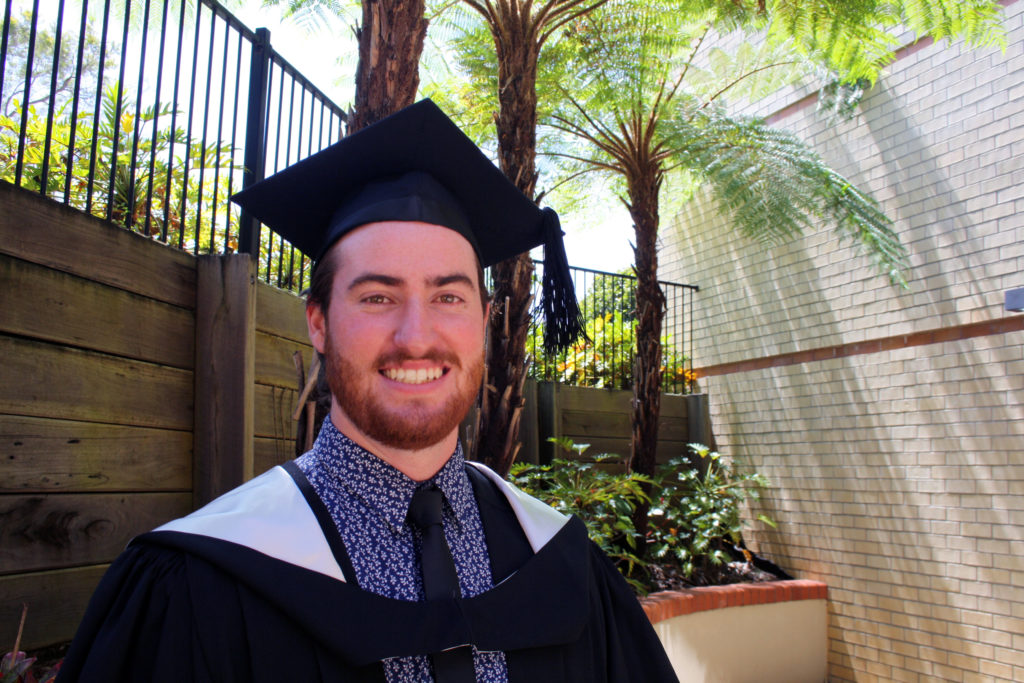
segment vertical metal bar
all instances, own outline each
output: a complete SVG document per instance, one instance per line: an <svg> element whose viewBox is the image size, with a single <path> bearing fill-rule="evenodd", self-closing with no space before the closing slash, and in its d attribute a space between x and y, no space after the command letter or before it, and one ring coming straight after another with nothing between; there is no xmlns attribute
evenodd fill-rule
<svg viewBox="0 0 1024 683"><path fill-rule="evenodd" d="M293 134L294 112L296 80L293 75L290 82L289 101L288 121L285 160L285 167L290 166L292 162L291 153ZM277 268L275 285L280 287L282 282L283 276L282 272L285 248L285 242L283 238L279 239L280 249L277 258ZM299 145L296 145L298 154Z"/></svg>
<svg viewBox="0 0 1024 683"><path fill-rule="evenodd" d="M30 26L30 34L26 57L24 90L22 102L22 110L19 137L18 151L16 159L15 179L14 186L21 186L25 143L27 132L31 80L38 16L38 6L39 0L34 0L32 18Z"/></svg>
<svg viewBox="0 0 1024 683"><path fill-rule="evenodd" d="M216 13L212 13L210 24L209 49L206 54L207 64L205 87L205 96L203 106L203 120L200 144L199 178L197 188L196 215L196 253L199 253L204 195L204 181L206 165L208 124L209 118L210 100L213 59L213 50L215 43ZM214 228L211 223L210 244L210 253L213 253L213 242Z"/></svg>
<svg viewBox="0 0 1024 683"><path fill-rule="evenodd" d="M11 17L13 4L13 0L6 0L5 6L4 21L2 29L2 35L0 35L0 102L3 102L3 86L6 67L6 61L11 23Z"/></svg>
<svg viewBox="0 0 1024 683"><path fill-rule="evenodd" d="M74 165L79 101L85 40L88 27L88 0L82 0L82 7L75 75L70 122L70 126L64 188L64 204L69 204L71 200L71 186L74 173ZM2 73L2 66L0 66L0 73Z"/></svg>
<svg viewBox="0 0 1024 683"><path fill-rule="evenodd" d="M220 78L221 84L219 101L216 146L216 161L214 169L213 196L213 205L211 215L211 239L210 252L215 253L214 236L217 223L217 212L219 200L218 195L222 148L225 94L227 75L228 52L230 35L230 24L225 21L224 26L224 48L223 52ZM225 249L227 244L225 235ZM225 209L226 214L230 213Z"/></svg>
<svg viewBox="0 0 1024 683"><path fill-rule="evenodd" d="M156 85L154 96L152 130L149 158L148 178L146 196L146 210L144 230L146 235L152 235L153 195L156 169L155 165L158 147L159 120L161 105L162 77L164 65L164 55L166 47L166 35L169 4L169 0L163 0L158 56ZM166 240L166 231L168 212L167 201L163 202L164 224L161 230L162 239ZM170 136L173 141L173 129Z"/></svg>
<svg viewBox="0 0 1024 683"><path fill-rule="evenodd" d="M165 220L162 233L162 240L168 242L168 237L167 229L173 215L173 198L171 192L173 175L175 142L177 138L177 129L176 122L178 111L180 80L186 10L186 0L180 0L178 35L176 54L174 83L172 93L171 126L168 148L168 158L164 189ZM184 231L184 216L178 216L178 248L182 247Z"/></svg>
<svg viewBox="0 0 1024 683"><path fill-rule="evenodd" d="M99 123L103 99L103 77L105 70L106 51L110 12L110 0L105 0L101 33L101 42L94 113L93 119L92 138L86 200L86 213L92 213L92 198L96 171Z"/></svg>
<svg viewBox="0 0 1024 683"><path fill-rule="evenodd" d="M183 240L187 221L187 210L189 169L192 153L192 127L194 116L196 77L198 65L198 54L201 29L202 3L196 7L196 17L195 32L193 45L191 81L188 102L188 113L186 129L186 149L184 157L185 162L182 175L181 210L182 231L180 240ZM198 253L198 246L199 238L197 230L193 237L193 254Z"/></svg>
<svg viewBox="0 0 1024 683"><path fill-rule="evenodd" d="M693 318L694 301L695 295L698 290L690 290L689 323L689 345L690 351L689 355L691 371L693 370L693 345L694 341ZM694 374L691 372L689 382L689 393L693 393Z"/></svg>
<svg viewBox="0 0 1024 683"><path fill-rule="evenodd" d="M270 137L272 108L270 104L274 83L273 55L271 51L271 63L268 75L267 107L263 132L263 147L265 155L270 149L269 135ZM269 263L270 253L273 241L273 232L269 230L261 234L259 243L261 248L263 236L267 237L268 244L267 251L267 264L263 264L258 253L256 255L258 273L260 267L264 267L264 280L270 283L270 270ZM276 169L279 163L279 156L277 147L275 144L274 159L274 168ZM283 71L280 85L276 86L280 89L283 84ZM279 119L275 121L275 126L279 127Z"/></svg>
<svg viewBox="0 0 1024 683"><path fill-rule="evenodd" d="M228 191L230 195L234 190L234 176L238 122L238 106L241 82L242 36L239 34L237 43L234 96L232 111L231 144L231 163L228 170ZM225 249L227 250L231 242L232 213L229 205L226 211L226 220ZM233 250L238 251L237 240Z"/></svg>
<svg viewBox="0 0 1024 683"><path fill-rule="evenodd" d="M151 0L146 0L144 10L141 41L137 91L136 95L135 112L128 181L127 196L127 214L125 227L130 229L134 223L136 184L137 159L143 114L142 106L143 86L145 79L145 60L148 40ZM146 222L148 225L149 208L148 204L143 207L146 215Z"/></svg>
<svg viewBox="0 0 1024 683"><path fill-rule="evenodd" d="M59 70L63 26L64 0L59 0L57 21L55 28L53 57L45 136L44 141L44 149L40 174L40 194L46 197L48 188L49 166L54 113L56 109L56 87Z"/></svg>
<svg viewBox="0 0 1024 683"><path fill-rule="evenodd" d="M125 4L125 14L121 50L121 54L114 119L110 171L108 180L107 205L106 218L111 221L113 217L113 208L116 180L116 171L118 163L118 155L120 132L121 127L120 122L123 102L124 84L124 72L126 68L131 9L131 2Z"/></svg>
<svg viewBox="0 0 1024 683"><path fill-rule="evenodd" d="M281 72L276 123L277 123L275 150L275 172L282 169L281 162L280 146L281 138L281 125L283 110L283 101L285 70L282 66ZM268 230L268 237L269 235L266 268L266 280L268 283L272 282L271 277L273 270L273 255L274 233ZM288 163L287 157L285 157L285 168Z"/></svg>
<svg viewBox="0 0 1024 683"><path fill-rule="evenodd" d="M256 40L252 46L249 76L249 81L243 176L243 189L264 178L265 164L265 143L268 89L270 33L265 27L256 30ZM259 256L260 232L258 222L243 208L240 214L239 237L239 252Z"/></svg>

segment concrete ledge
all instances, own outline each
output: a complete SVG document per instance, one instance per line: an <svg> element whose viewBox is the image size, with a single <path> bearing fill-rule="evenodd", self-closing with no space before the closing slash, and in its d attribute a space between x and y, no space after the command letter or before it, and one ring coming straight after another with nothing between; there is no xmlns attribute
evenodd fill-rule
<svg viewBox="0 0 1024 683"><path fill-rule="evenodd" d="M821 683L827 676L827 585L816 581L795 580L695 588L683 591L664 591L641 599L641 603L659 635L680 680L731 683Z"/></svg>

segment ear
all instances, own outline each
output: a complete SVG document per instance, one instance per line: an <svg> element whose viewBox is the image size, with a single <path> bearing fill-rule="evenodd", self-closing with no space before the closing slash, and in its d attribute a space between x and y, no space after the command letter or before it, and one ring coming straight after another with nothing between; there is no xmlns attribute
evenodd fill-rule
<svg viewBox="0 0 1024 683"><path fill-rule="evenodd" d="M327 322L325 312L320 304L309 302L306 307L306 311L307 325L309 337L316 351L322 354L326 354Z"/></svg>

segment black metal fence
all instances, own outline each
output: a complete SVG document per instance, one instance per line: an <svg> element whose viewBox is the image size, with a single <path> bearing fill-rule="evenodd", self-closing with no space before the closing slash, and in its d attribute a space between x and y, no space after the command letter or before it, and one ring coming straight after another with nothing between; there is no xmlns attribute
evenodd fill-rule
<svg viewBox="0 0 1024 683"><path fill-rule="evenodd" d="M531 327L528 339L528 352L531 358L530 375L536 379L557 381L568 385L626 389L632 388L636 343L635 315L636 301L636 279L633 275L570 267L589 341L582 340L569 350L558 354L548 354L543 347L543 332L537 320ZM693 285L659 281L666 298L666 308L661 337L662 349L663 390L670 393L692 393L694 380L692 365L692 335L693 297L699 288ZM534 295L539 296L539 279L535 278ZM544 266L537 262L538 271Z"/></svg>
<svg viewBox="0 0 1024 683"><path fill-rule="evenodd" d="M261 178L327 146L342 136L345 113L271 48L267 30L251 31L229 12L211 0L60 0L6 1L0 56L0 178L193 253L258 253L262 279L295 291L307 284L309 264L297 251L238 212L228 199L249 180Z"/></svg>
<svg viewBox="0 0 1024 683"><path fill-rule="evenodd" d="M272 48L268 30L252 31L213 0L43 0L6 0L0 50L0 179L195 254L242 252L258 256L260 277L271 284L298 292L308 285L310 262L305 256L229 203L230 196L246 185L320 150L343 136L346 114ZM533 376L587 386L629 387L636 336L633 327L634 281L632 276L575 268L573 273L592 343L553 357L543 353L539 330L530 331ZM691 388L689 337L693 286L662 282L668 301L664 334L666 391L682 393Z"/></svg>

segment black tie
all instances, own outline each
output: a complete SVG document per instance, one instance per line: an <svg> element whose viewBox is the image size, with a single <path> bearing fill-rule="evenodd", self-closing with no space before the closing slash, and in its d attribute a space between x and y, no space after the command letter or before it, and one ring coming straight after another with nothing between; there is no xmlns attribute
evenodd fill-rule
<svg viewBox="0 0 1024 683"><path fill-rule="evenodd" d="M422 536L421 563L426 600L439 600L456 598L461 595L456 570L444 534L442 523L443 492L435 485L415 490L408 512L408 520L420 530ZM431 656L434 668L437 683L472 683L476 681L471 648L461 647L456 649L436 653Z"/></svg>

